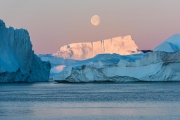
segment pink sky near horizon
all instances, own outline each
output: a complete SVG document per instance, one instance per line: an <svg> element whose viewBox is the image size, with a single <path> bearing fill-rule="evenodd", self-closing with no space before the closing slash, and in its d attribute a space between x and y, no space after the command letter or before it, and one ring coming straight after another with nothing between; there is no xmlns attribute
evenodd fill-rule
<svg viewBox="0 0 180 120"><path fill-rule="evenodd" d="M35 53L55 53L61 46L72 43L81 42L91 42L110 38L120 36L131 35L134 40L139 47L139 49L153 49L165 40L171 36L175 34L180 33L180 17L179 13L180 9L180 0L111 0L68 0L0 0L0 18L5 22L7 27L12 26L16 28L24 28L28 30L30 34L31 39ZM92 16L97 14L101 17L101 21L100 25L96 27L91 24L90 20Z"/></svg>

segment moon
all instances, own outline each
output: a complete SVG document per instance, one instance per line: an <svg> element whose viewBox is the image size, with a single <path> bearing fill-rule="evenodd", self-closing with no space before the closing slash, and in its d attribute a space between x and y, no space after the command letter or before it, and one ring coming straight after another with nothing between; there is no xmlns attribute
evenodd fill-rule
<svg viewBox="0 0 180 120"><path fill-rule="evenodd" d="M97 26L100 24L100 17L98 15L94 15L91 19L91 21L92 25Z"/></svg>

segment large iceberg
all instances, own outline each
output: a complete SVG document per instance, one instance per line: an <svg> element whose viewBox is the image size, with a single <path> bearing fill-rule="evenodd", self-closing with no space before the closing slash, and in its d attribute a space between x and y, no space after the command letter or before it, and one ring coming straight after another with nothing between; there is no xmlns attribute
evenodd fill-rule
<svg viewBox="0 0 180 120"><path fill-rule="evenodd" d="M113 59L109 60L111 61L107 61L103 62L103 59L99 59L99 57L96 61L92 60L96 58L94 58L89 61L84 61L84 63L79 65L65 68L60 74L53 77L53 79L57 81L58 82L65 82L63 81L70 82L99 82L108 81L117 82L138 81L180 81L180 53L179 49L180 43L179 35L176 34L166 41L160 45L152 52L151 52L144 54L140 54L133 57L132 55L130 56L123 56L122 55L120 59L115 59L112 55L108 57ZM107 55L104 55L105 58L108 58ZM169 45L165 44L168 43Z"/></svg>
<svg viewBox="0 0 180 120"><path fill-rule="evenodd" d="M36 55L35 55L33 50L32 49L32 45L31 43L29 34L27 30L21 29L15 29L12 27L6 28L5 24L1 19L0 21L0 82L29 82L44 81L48 81L49 79L49 75L50 69L51 67L49 62L41 61L41 59Z"/></svg>
<svg viewBox="0 0 180 120"><path fill-rule="evenodd" d="M79 67L73 67L63 71L58 75L54 76L54 80L64 80L68 82L84 82L105 81L111 81L115 82L130 81L179 81L180 79L180 51L172 53L160 52L156 51L158 52L153 52L146 55L140 59L139 59L134 62L129 62L124 60L120 60L117 64L106 65L99 61L90 65L83 65Z"/></svg>
<svg viewBox="0 0 180 120"><path fill-rule="evenodd" d="M138 47L132 39L130 35L126 35L128 36L121 37L117 37L110 39L94 42L89 42L75 43L67 45L64 46L60 48L61 49L52 55L54 56L66 59L83 60L87 59L92 58L97 55L100 54L108 54L106 53L112 54L114 53L122 55L126 55L135 54L139 53L138 48Z"/></svg>
<svg viewBox="0 0 180 120"><path fill-rule="evenodd" d="M120 60L126 62L134 62L137 60L141 59L146 54L142 53L143 54L136 54L132 55L122 56L118 54L100 54L96 56L93 58L81 61L76 61L76 63L74 63L64 68L64 70L57 74L53 76L53 80L64 80L68 82L89 82L100 81L104 81L108 80L108 77L106 77L105 73L100 73L98 72L102 72L103 69L108 69L112 67L116 67L118 64ZM82 74L86 74L85 76ZM71 77L73 76L74 78ZM113 72L112 70L111 72Z"/></svg>

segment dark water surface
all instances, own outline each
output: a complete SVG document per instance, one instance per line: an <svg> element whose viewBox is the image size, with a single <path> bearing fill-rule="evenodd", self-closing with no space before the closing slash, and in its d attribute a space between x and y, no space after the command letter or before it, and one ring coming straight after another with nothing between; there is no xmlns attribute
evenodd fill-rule
<svg viewBox="0 0 180 120"><path fill-rule="evenodd" d="M109 84L105 83L99 84L57 84L53 82L49 82L47 83L41 83L27 84L23 83L19 84L0 84L0 120L29 120L27 119L37 120L41 119L46 120L61 120L65 119L72 120L77 120L81 119L85 120L89 119L90 120L98 119L107 120L111 119L132 120L146 119L153 120L159 119L170 120L176 120L180 119L180 82L167 82L163 83L157 82L149 83L137 83Z"/></svg>

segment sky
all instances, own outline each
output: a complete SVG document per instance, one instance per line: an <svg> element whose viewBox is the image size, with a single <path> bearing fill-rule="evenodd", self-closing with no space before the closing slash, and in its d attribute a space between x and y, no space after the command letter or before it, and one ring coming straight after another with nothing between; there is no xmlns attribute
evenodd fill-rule
<svg viewBox="0 0 180 120"><path fill-rule="evenodd" d="M16 28L23 28L28 29L35 53L41 54L50 53L54 53L59 50L61 46L72 43L83 42L91 42L120 36L131 35L136 44L138 45L140 50L153 49L165 40L171 36L175 34L180 34L180 0L0 0L0 18L5 22L7 27L12 26ZM93 26L91 23L91 17L94 15L99 15L101 22L98 26Z"/></svg>

